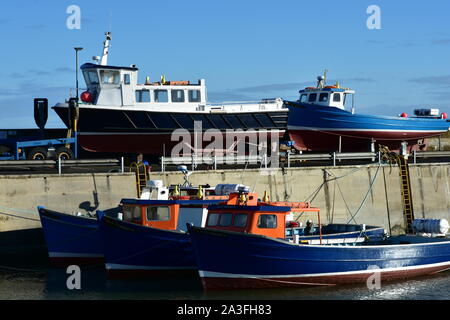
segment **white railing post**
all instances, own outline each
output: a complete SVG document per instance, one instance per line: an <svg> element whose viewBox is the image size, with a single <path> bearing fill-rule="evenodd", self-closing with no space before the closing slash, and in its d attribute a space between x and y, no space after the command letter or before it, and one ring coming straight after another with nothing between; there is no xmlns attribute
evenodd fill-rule
<svg viewBox="0 0 450 320"><path fill-rule="evenodd" d="M57 161L58 163L58 174L61 175L62 173L62 166L61 159L59 156Z"/></svg>

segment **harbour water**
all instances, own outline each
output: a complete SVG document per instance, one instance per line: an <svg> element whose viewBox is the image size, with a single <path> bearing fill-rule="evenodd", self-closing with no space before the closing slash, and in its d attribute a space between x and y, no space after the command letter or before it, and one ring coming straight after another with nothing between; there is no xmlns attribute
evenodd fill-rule
<svg viewBox="0 0 450 320"><path fill-rule="evenodd" d="M365 286L308 287L289 289L255 290L221 291L203 291L199 279L185 276L175 277L162 277L142 279L107 279L104 269L100 267L81 267L81 289L68 290L66 283L67 279L66 269L46 268L31 270L22 270L0 269L0 300L128 300L270 300L449 300L450 296L448 289L450 285L450 271L430 276L401 281L381 283L379 288L369 289Z"/></svg>

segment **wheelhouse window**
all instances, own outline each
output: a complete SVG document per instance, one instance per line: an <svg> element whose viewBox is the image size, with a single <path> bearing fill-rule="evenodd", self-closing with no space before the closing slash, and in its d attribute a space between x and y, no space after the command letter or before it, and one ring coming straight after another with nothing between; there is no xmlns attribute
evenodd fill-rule
<svg viewBox="0 0 450 320"><path fill-rule="evenodd" d="M189 90L189 102L200 102L201 100L201 95L200 90Z"/></svg>
<svg viewBox="0 0 450 320"><path fill-rule="evenodd" d="M247 224L248 215L246 214L236 214L234 218L233 225L233 226L238 227L245 227Z"/></svg>
<svg viewBox="0 0 450 320"><path fill-rule="evenodd" d="M277 217L276 215L262 214L258 217L258 225L257 223L258 228L271 229L273 229L277 227Z"/></svg>
<svg viewBox="0 0 450 320"><path fill-rule="evenodd" d="M154 93L154 101L157 102L168 102L168 94L167 90L155 90Z"/></svg>
<svg viewBox="0 0 450 320"><path fill-rule="evenodd" d="M172 102L184 102L185 100L184 94L184 90L172 90L171 92Z"/></svg>
<svg viewBox="0 0 450 320"><path fill-rule="evenodd" d="M100 83L99 82L99 80L97 72L94 70L88 70L83 72L85 80L86 81L88 85L92 85Z"/></svg>
<svg viewBox="0 0 450 320"><path fill-rule="evenodd" d="M307 100L308 94L301 94L300 99L299 98L300 102L307 102Z"/></svg>
<svg viewBox="0 0 450 320"><path fill-rule="evenodd" d="M315 93L313 93L309 95L308 103L309 102L315 102L317 98L317 94Z"/></svg>
<svg viewBox="0 0 450 320"><path fill-rule="evenodd" d="M147 207L146 213L147 215L147 220L150 221L168 221L170 218L170 208L166 206L155 206L151 207Z"/></svg>
<svg viewBox="0 0 450 320"><path fill-rule="evenodd" d="M130 78L130 74L124 74L124 84L128 85L128 83L129 85L131 81Z"/></svg>
<svg viewBox="0 0 450 320"><path fill-rule="evenodd" d="M141 207L137 206L130 206L124 205L123 208L123 220L129 222L136 223L140 223L141 221Z"/></svg>
<svg viewBox="0 0 450 320"><path fill-rule="evenodd" d="M341 94L339 93L334 93L333 96L333 102L340 102L341 100Z"/></svg>
<svg viewBox="0 0 450 320"><path fill-rule="evenodd" d="M319 102L327 102L329 97L329 94L327 93L321 93L319 97Z"/></svg>
<svg viewBox="0 0 450 320"><path fill-rule="evenodd" d="M210 214L209 213L208 218L207 226L217 226L219 222L220 214Z"/></svg>
<svg viewBox="0 0 450 320"><path fill-rule="evenodd" d="M223 227L230 226L232 222L232 217L233 217L231 213L224 213L220 215L219 227L220 226L225 226Z"/></svg>
<svg viewBox="0 0 450 320"><path fill-rule="evenodd" d="M143 103L148 102L146 103L150 102L150 91L148 90L137 90L135 91L136 95L136 102Z"/></svg>
<svg viewBox="0 0 450 320"><path fill-rule="evenodd" d="M120 80L120 73L119 71L105 70L100 70L100 77L102 84L119 84Z"/></svg>

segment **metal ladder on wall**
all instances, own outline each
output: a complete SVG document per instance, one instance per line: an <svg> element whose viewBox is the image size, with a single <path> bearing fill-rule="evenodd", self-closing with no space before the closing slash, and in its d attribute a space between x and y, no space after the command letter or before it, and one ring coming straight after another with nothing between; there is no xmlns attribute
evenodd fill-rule
<svg viewBox="0 0 450 320"><path fill-rule="evenodd" d="M148 180L149 179L147 166L142 162L133 162L130 166L130 172L132 172L134 168L136 175L136 181L137 195L138 199L141 196L142 190L146 185Z"/></svg>
<svg viewBox="0 0 450 320"><path fill-rule="evenodd" d="M410 177L408 162L406 157L402 155L398 155L397 160L399 167L399 173L401 181L401 185L403 208L403 212L406 224L406 230L408 234L413 233L412 225L414 218L414 213L411 188Z"/></svg>

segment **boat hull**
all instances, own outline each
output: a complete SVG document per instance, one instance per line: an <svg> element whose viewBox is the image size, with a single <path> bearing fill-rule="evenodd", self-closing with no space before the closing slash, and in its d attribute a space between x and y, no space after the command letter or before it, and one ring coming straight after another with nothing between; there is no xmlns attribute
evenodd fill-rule
<svg viewBox="0 0 450 320"><path fill-rule="evenodd" d="M197 268L189 236L187 233L178 231L157 229L126 222L117 219L104 217L99 221L104 239L105 247L104 251L105 259L105 265L109 276L134 275L188 272L196 273Z"/></svg>
<svg viewBox="0 0 450 320"><path fill-rule="evenodd" d="M277 140L284 136L287 126L288 110L278 111L258 112L258 119L251 113L227 113L226 115L205 113L187 113L138 111L89 107L79 107L78 136L78 144L85 150L91 152L113 153L117 152L124 153L164 154L168 156L172 154L172 149L179 144L187 141L193 148L195 144L193 139L197 139L197 149L212 148L211 143L214 142L215 148L225 151L232 145L235 139L244 139L255 144L266 142L270 145L272 134ZM200 121L202 126L199 130L203 134L208 130L215 129L221 139L222 144L215 137L211 139L207 137L202 139L194 135L194 121ZM70 127L68 108L64 106L54 106L53 108L66 126ZM239 118L244 116L252 117L252 121L246 123ZM177 121L178 117L189 117L182 122ZM225 116L233 117L233 122L226 120ZM192 153L192 148L186 147L186 152ZM214 117L220 117L220 122Z"/></svg>
<svg viewBox="0 0 450 320"><path fill-rule="evenodd" d="M299 150L312 151L333 151L340 150L344 152L357 151L370 151L372 141L387 146L392 150L399 150L402 141L408 142L409 150L423 148L426 143L425 139L442 134L448 131L450 126L448 121L443 119L409 118L354 114L338 108L288 102L289 110L288 128L290 137L295 143L294 147Z"/></svg>
<svg viewBox="0 0 450 320"><path fill-rule="evenodd" d="M371 276L379 275L381 281L385 281L425 275L449 269L450 265L450 241L434 241L410 244L363 246L298 245L267 237L220 231L215 231L192 227L190 231L202 283L205 289L261 288L334 285L348 283L367 283ZM403 242L416 241L416 237L405 237Z"/></svg>
<svg viewBox="0 0 450 320"><path fill-rule="evenodd" d="M49 258L51 263L59 265L74 264L90 264L103 263L103 245L97 221L98 220L84 217L79 217L58 212L39 207L38 209L48 251Z"/></svg>

